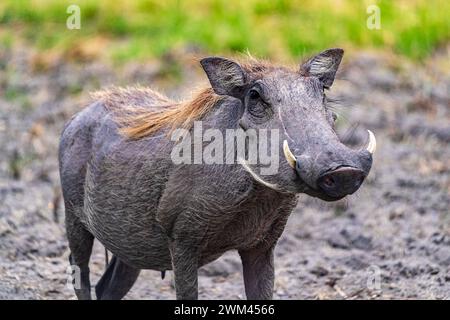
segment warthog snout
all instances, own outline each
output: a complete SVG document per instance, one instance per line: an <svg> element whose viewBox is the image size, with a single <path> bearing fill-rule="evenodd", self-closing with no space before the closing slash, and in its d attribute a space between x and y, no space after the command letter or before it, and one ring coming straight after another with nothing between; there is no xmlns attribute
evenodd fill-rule
<svg viewBox="0 0 450 320"><path fill-rule="evenodd" d="M365 178L365 174L363 170L355 168L349 167L340 167L340 168L327 172L318 177L317 184L318 188L324 192L328 196L336 198L340 198L353 193L359 188Z"/></svg>
<svg viewBox="0 0 450 320"><path fill-rule="evenodd" d="M327 201L331 201L338 200L357 191L362 184L369 172L372 164L372 156L376 148L376 140L374 134L368 130L369 140L367 147L361 150L354 150L347 147L337 140L329 140L334 142L328 144L323 142L317 145L326 146L326 150L310 148L297 156L289 147L289 143L285 140L283 144L283 152L287 162L295 171L300 180L308 186L306 193L320 198Z"/></svg>
<svg viewBox="0 0 450 320"><path fill-rule="evenodd" d="M356 192L362 184L370 169L369 165L371 164L372 156L376 148L376 140L374 134L368 129L369 137L369 143L365 150L362 149L363 157L359 157L361 168L357 168L349 166L342 166L324 173L320 175L317 181L317 187L327 195L334 198L341 198Z"/></svg>

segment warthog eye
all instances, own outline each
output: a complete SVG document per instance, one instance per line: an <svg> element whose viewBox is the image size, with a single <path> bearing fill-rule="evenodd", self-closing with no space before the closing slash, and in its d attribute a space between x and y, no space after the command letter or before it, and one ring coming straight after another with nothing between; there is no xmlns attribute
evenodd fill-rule
<svg viewBox="0 0 450 320"><path fill-rule="evenodd" d="M252 90L249 91L249 98L253 100L259 99L260 97L260 93L259 95L258 91L252 89Z"/></svg>

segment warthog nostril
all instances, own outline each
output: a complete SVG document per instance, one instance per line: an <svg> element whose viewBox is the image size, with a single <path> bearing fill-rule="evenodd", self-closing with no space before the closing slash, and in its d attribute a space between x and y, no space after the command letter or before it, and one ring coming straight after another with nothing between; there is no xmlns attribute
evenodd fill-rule
<svg viewBox="0 0 450 320"><path fill-rule="evenodd" d="M332 185L336 184L335 183L333 178L328 176L326 176L323 180L323 184L327 187L329 188L334 186Z"/></svg>

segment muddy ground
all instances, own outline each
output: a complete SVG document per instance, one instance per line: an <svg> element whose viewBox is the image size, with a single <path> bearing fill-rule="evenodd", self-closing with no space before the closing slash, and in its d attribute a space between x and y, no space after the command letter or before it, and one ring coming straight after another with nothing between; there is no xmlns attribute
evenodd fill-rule
<svg viewBox="0 0 450 320"><path fill-rule="evenodd" d="M450 57L448 49L439 51L420 66L398 58L374 53L354 53L345 58L345 63L331 94L341 101L336 108L339 114L338 131L348 144L358 147L367 141L366 129L371 129L377 135L378 147L370 177L359 191L344 201L329 204L302 195L276 250L275 299L394 299L407 298L440 299L450 298ZM142 84L155 86L173 97L183 96L192 89L192 84L205 79L197 65L187 58L169 56L159 61L115 67L96 61L71 61L77 58L37 54L28 48L0 48L0 299L74 299L73 291L66 287L68 252L63 224L64 210L60 197L56 155L59 132L67 119L89 101L89 91L112 84ZM243 299L244 295L240 263L236 252L229 252L216 261L200 269L200 299L226 298ZM144 271L126 299L171 299L175 297L170 272L163 281L157 271ZM96 243L91 265L94 285L104 269L104 253L101 244ZM174 67L174 61L181 61L181 67Z"/></svg>

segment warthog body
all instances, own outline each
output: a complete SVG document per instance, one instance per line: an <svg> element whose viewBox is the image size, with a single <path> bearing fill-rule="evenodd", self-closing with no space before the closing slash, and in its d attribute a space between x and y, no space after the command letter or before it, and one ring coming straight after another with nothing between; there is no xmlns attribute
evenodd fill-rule
<svg viewBox="0 0 450 320"><path fill-rule="evenodd" d="M121 299L136 281L140 269L174 270L177 299L197 299L197 268L221 256L225 251L237 249L242 259L247 298L267 299L272 297L274 277L273 250L300 193L306 193L327 200L335 200L356 191L369 170L371 163L371 152L350 150L339 142L332 128L332 114L324 105L323 90L331 85L342 55L340 49L331 49L311 59L297 72L256 62L241 65L223 58L208 58L201 61L215 93L209 88L187 105L177 104L146 88L114 89L102 93L94 103L69 120L62 134L59 154L61 179L65 203L67 235L71 252L70 262L81 269L81 286L75 290L79 299L91 298L88 265L94 237L115 255L96 288L97 299ZM284 150L287 161L281 156L278 173L261 177L257 174L258 165L226 164L173 164L171 153L175 145L168 134L172 126L189 124L187 120L201 120L204 128L216 128L225 135L225 129L252 128L280 129L279 151L283 154L283 140L287 137L294 151Z"/></svg>

